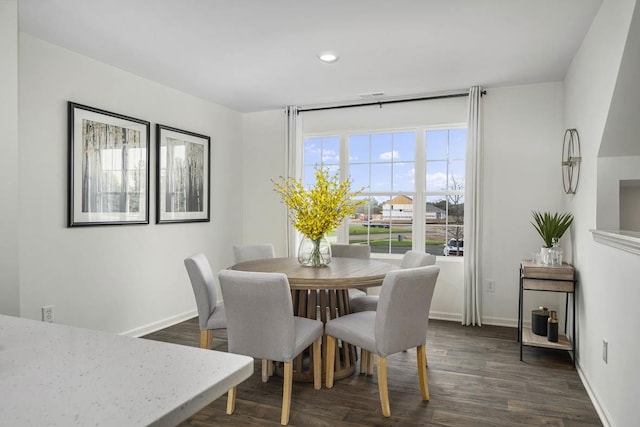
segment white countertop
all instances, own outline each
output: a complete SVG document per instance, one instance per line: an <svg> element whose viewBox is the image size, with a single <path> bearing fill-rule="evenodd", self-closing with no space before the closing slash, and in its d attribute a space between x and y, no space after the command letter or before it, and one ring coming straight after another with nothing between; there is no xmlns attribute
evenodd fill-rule
<svg viewBox="0 0 640 427"><path fill-rule="evenodd" d="M0 315L0 426L173 426L186 419L253 374L253 359L245 356L172 344L7 316Z"/></svg>

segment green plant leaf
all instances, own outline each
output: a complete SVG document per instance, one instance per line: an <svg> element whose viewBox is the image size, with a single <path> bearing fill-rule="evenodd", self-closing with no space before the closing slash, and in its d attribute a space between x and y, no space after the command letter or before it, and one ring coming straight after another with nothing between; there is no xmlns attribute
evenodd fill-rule
<svg viewBox="0 0 640 427"><path fill-rule="evenodd" d="M573 215L570 213L556 213L552 214L548 212L541 213L533 210L532 215L535 222L531 222L535 229L542 238L545 244L545 247L551 247L554 238L560 239L571 225L573 221Z"/></svg>

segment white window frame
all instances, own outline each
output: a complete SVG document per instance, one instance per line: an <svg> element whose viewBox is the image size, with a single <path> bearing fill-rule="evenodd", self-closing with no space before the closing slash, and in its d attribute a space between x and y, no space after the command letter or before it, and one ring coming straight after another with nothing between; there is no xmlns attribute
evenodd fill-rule
<svg viewBox="0 0 640 427"><path fill-rule="evenodd" d="M413 205L412 250L424 251L426 243L426 201L429 196L465 195L463 190L426 191L426 137L427 131L438 130L467 128L467 123L448 123L437 125L411 126L386 129L341 130L332 132L323 132L304 134L302 139L301 160L303 166L301 174L304 179L304 143L307 138L316 138L337 137L340 143L339 176L341 181L347 180L349 168L349 137L356 135L368 135L407 132L413 132L415 136L415 177L423 177L415 180L413 192L401 191L377 192L363 192L362 196L390 196L407 195L413 198ZM348 243L349 235L349 226L348 221L344 221L337 229L337 242ZM403 255L386 253L372 253L372 257L378 258L399 259ZM468 184L468 179L465 175L465 188Z"/></svg>

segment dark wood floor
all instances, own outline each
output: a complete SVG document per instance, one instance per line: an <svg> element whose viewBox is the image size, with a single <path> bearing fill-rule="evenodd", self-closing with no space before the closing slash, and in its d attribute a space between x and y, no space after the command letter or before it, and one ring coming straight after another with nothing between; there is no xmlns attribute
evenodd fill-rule
<svg viewBox="0 0 640 427"><path fill-rule="evenodd" d="M392 416L386 420L381 414L376 376L356 375L336 382L334 389L314 390L311 384L294 383L292 396L290 426L473 426L556 426L575 427L602 426L567 352L524 347L524 361L520 362L515 329L495 326L463 327L459 323L430 320L427 340L428 376L431 401L422 403L417 378L415 350L390 356L388 360L389 390ZM221 397L185 422L181 426L279 426L282 394L282 380L275 376L267 383L261 383L261 363L256 360L254 375L239 386L235 414L225 415L226 396ZM196 318L151 334L144 338L198 347L199 333ZM213 349L226 352L226 330L216 331Z"/></svg>

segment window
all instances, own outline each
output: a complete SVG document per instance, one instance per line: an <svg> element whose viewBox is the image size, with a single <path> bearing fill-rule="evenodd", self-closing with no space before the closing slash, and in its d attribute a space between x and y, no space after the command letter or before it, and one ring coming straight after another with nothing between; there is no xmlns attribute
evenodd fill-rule
<svg viewBox="0 0 640 427"><path fill-rule="evenodd" d="M349 135L348 140L348 150L349 154L348 173L352 180L352 189L364 188L362 196L367 201L358 213L357 217L349 220L348 243L368 243L374 253L403 253L412 248L412 228L414 211L416 140L416 131L402 131L402 132Z"/></svg>
<svg viewBox="0 0 640 427"><path fill-rule="evenodd" d="M427 252L439 255L462 255L462 250L450 251L447 246L442 248L443 242L457 242L458 247L462 247L464 235L464 196L465 174L466 128L438 129L426 130L425 141L426 174L425 187L426 204L425 217L425 240Z"/></svg>
<svg viewBox="0 0 640 427"><path fill-rule="evenodd" d="M340 233L333 232L330 240L340 240L355 244L370 244L373 253L392 254L402 254L411 249L421 250L438 255L462 255L463 250L451 250L448 244L453 239L462 246L464 235L464 184L466 137L466 127L450 126L435 128L429 127L382 132L345 133L331 136L310 136L304 138L304 172L303 178L305 185L313 185L315 166L328 167L332 172L340 171L342 178L351 177L353 190L364 188L361 197L366 201L353 218L347 219Z"/></svg>

